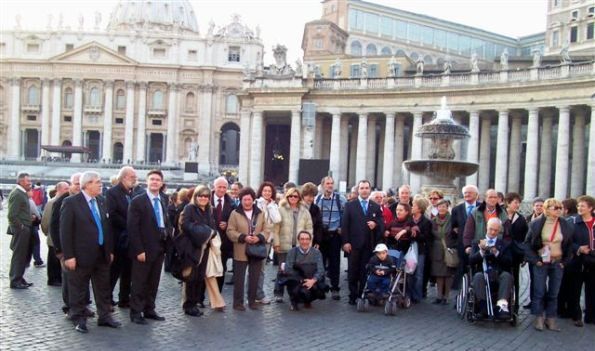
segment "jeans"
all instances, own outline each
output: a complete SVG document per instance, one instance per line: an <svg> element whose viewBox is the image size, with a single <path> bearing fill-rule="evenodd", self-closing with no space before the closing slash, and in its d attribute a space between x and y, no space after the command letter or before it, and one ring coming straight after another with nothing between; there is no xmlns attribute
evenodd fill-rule
<svg viewBox="0 0 595 351"><path fill-rule="evenodd" d="M34 261L35 264L41 264L43 263L43 259L41 258L40 251L40 240L38 232L39 227L34 225L31 229L32 247L32 254Z"/></svg>
<svg viewBox="0 0 595 351"><path fill-rule="evenodd" d="M416 269L414 273L411 277L411 284L408 285L408 288L411 299L415 301L421 301L423 298L424 269L426 259L425 255L418 255L418 263Z"/></svg>
<svg viewBox="0 0 595 351"><path fill-rule="evenodd" d="M274 295L277 297L283 297L285 289L285 286L279 285L279 282L276 278L275 282L274 291ZM285 253L279 253L277 254L279 265L279 271L281 271L281 267L286 261L287 256L287 252L283 252ZM290 267L285 267L286 272L290 271Z"/></svg>
<svg viewBox="0 0 595 351"><path fill-rule="evenodd" d="M379 294L388 293L390 288L390 277L386 276L385 277L374 275L376 274L370 274L370 275L367 281L367 286L369 291Z"/></svg>
<svg viewBox="0 0 595 351"><path fill-rule="evenodd" d="M533 297L531 309L532 314L538 316L542 316L545 310L546 318L555 318L557 314L557 299L564 271L559 262L555 263L545 264L541 266L533 265Z"/></svg>

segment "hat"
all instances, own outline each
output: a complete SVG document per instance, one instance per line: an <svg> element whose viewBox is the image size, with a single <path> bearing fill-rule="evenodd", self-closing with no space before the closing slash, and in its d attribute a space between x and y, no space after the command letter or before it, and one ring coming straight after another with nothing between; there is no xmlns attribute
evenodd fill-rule
<svg viewBox="0 0 595 351"><path fill-rule="evenodd" d="M374 250L375 254L377 252L388 251L388 247L385 244L381 243L377 245Z"/></svg>

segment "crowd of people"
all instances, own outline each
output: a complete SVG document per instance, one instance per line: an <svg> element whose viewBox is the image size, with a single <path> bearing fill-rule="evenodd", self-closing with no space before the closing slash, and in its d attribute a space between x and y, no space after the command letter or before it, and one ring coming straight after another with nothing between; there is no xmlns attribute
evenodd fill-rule
<svg viewBox="0 0 595 351"><path fill-rule="evenodd" d="M10 288L27 289L32 285L23 278L32 259L40 267L38 227L48 236L47 284L62 288L63 308L78 332L87 333L87 319L96 315L90 308L90 286L93 290L99 326L118 328L122 324L111 316L115 306L129 310L131 322L147 325L147 319L162 321L166 319L157 312L157 294L163 268L182 282L182 311L189 316L201 316L207 300L212 310L223 313L228 305L221 294L226 285L233 285L232 310L258 309L274 300L282 304L287 293L290 309L311 308L314 300L326 298L329 291L333 300L340 300L341 255L347 258L348 304L355 305L366 288L387 295L390 275L408 265L407 296L414 305L428 297L428 287L436 287L434 305L449 305L452 289L457 289L469 266L474 268L472 282L480 308L486 308L486 283L494 285L496 316L504 316L520 308L517 298L509 307L512 288L519 297L520 269L528 263L530 275L530 301L526 306L535 317L535 329L560 331L555 318L569 318L580 328L586 323L595 324L595 198L586 195L562 201L553 198L533 200L533 212L525 217L519 212L522 199L517 193L501 194L489 188L481 199L477 187L469 184L462 189L463 202L453 205L438 188L423 195L413 195L409 186L401 185L394 194L373 190L370 181L362 180L345 196L336 191L334 178L323 177L319 185L308 183L298 186L288 182L281 190L269 182L263 182L256 191L237 182L231 184L223 177L215 179L211 187L204 185L167 192L163 173L159 170L149 171L144 182L140 182L133 167L125 166L113 180L110 188L103 189L101 175L92 171L73 174L69 180L56 183L48 201L34 202L30 176L24 172L17 175L17 185L8 197L8 232L11 236ZM279 264L275 277L265 277L264 265L269 259ZM264 280L273 278L275 282L271 296L264 288ZM233 268L232 280L225 281L229 259ZM580 302L583 286L585 291L584 319Z"/></svg>

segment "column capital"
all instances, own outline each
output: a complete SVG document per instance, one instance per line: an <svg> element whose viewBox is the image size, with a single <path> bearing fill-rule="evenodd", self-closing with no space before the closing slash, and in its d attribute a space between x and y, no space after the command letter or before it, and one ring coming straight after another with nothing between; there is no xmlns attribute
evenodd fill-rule
<svg viewBox="0 0 595 351"><path fill-rule="evenodd" d="M510 110L508 109L504 109L502 110L498 110L498 116L504 115L504 114L508 115L510 114Z"/></svg>
<svg viewBox="0 0 595 351"><path fill-rule="evenodd" d="M300 109L292 109L291 112L292 116L297 114L298 115L303 111Z"/></svg>
<svg viewBox="0 0 595 351"><path fill-rule="evenodd" d="M113 89L114 84L114 80L104 80L104 87L107 89Z"/></svg>
<svg viewBox="0 0 595 351"><path fill-rule="evenodd" d="M57 85L61 85L63 79L61 78L56 77L52 79L52 83L56 86Z"/></svg>
<svg viewBox="0 0 595 351"><path fill-rule="evenodd" d="M392 112L392 111L390 112L385 112L384 115L385 113L385 118L395 118L396 116L396 112Z"/></svg>
<svg viewBox="0 0 595 351"><path fill-rule="evenodd" d="M137 81L139 88L139 89L144 90L148 89L147 88L148 84L146 81Z"/></svg>
<svg viewBox="0 0 595 351"><path fill-rule="evenodd" d="M557 108L559 111L559 113L569 113L570 111L570 106L557 106Z"/></svg>
<svg viewBox="0 0 595 351"><path fill-rule="evenodd" d="M368 117L368 113L366 112L361 112L363 113L358 113L359 118L363 118L367 119Z"/></svg>
<svg viewBox="0 0 595 351"><path fill-rule="evenodd" d="M129 89L134 89L135 87L136 82L134 81L126 81L126 88Z"/></svg>
<svg viewBox="0 0 595 351"><path fill-rule="evenodd" d="M49 86L49 85L51 81L51 79L46 77L45 78L41 78L42 85L45 86Z"/></svg>
<svg viewBox="0 0 595 351"><path fill-rule="evenodd" d="M19 77L14 77L10 78L10 81L11 85L20 85L21 81L21 78Z"/></svg>
<svg viewBox="0 0 595 351"><path fill-rule="evenodd" d="M424 111L415 111L411 112L414 118L417 117L418 117L422 118L423 116Z"/></svg>
<svg viewBox="0 0 595 351"><path fill-rule="evenodd" d="M76 79L73 79L74 84L76 88L81 88L82 86L83 80L79 78L74 78Z"/></svg>
<svg viewBox="0 0 595 351"><path fill-rule="evenodd" d="M180 85L174 82L169 82L168 85L169 91L172 92L172 91L174 92L178 90L180 86L178 86Z"/></svg>

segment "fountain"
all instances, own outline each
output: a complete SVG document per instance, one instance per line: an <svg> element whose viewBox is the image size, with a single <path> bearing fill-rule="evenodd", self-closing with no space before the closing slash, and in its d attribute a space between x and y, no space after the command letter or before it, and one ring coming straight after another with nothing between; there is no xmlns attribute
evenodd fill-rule
<svg viewBox="0 0 595 351"><path fill-rule="evenodd" d="M404 162L404 167L412 173L422 176L422 187L421 192L426 195L432 190L436 189L440 190L444 193L446 198L453 200L460 196L460 192L454 182L458 177L471 175L476 172L479 164L455 159L456 154L453 148L453 141L458 140L466 139L471 136L466 128L456 123L452 118L451 112L448 108L446 101L446 97L442 97L441 102L441 109L435 113L435 118L430 122L423 125L415 132L415 136L424 139L431 139L431 146L426 154L426 158L419 160L409 160Z"/></svg>

